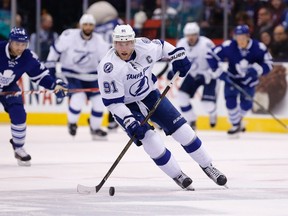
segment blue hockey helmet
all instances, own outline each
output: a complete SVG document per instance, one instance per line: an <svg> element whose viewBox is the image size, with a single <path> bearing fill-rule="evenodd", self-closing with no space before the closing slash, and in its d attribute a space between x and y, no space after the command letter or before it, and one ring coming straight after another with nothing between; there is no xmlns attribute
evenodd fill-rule
<svg viewBox="0 0 288 216"><path fill-rule="evenodd" d="M29 37L25 29L21 27L13 27L10 32L9 35L9 40L14 41L28 43L29 41Z"/></svg>
<svg viewBox="0 0 288 216"><path fill-rule="evenodd" d="M245 34L249 34L249 27L246 25L239 25L235 27L234 32L235 35Z"/></svg>

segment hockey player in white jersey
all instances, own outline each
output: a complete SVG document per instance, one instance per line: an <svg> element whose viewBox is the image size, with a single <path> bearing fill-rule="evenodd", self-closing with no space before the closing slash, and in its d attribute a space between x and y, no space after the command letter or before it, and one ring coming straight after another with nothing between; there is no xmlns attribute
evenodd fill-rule
<svg viewBox="0 0 288 216"><path fill-rule="evenodd" d="M98 82L97 67L99 62L109 49L110 45L106 42L104 40L101 35L94 32L93 33L96 22L93 16L89 14L84 14L79 21L80 29L69 29L64 31L50 49L46 64L49 67L55 68L56 62L60 60L62 73L68 82L69 88L98 88ZM73 136L75 136L77 131L77 125L82 108L86 105L87 98L91 101L92 107L90 118L88 120L92 137L94 140L106 138L107 136L107 132L101 129L103 114L105 108L101 100L100 92L79 92L71 94L69 102L68 117L68 127L69 133Z"/></svg>
<svg viewBox="0 0 288 216"><path fill-rule="evenodd" d="M171 59L174 72L179 71L180 77L184 77L191 67L191 63L187 58L183 47L176 48L168 42L160 40L150 40L146 38L135 38L135 33L130 25L119 25L115 27L113 34L113 46L101 61L98 66L99 80L99 86L104 104L114 116L116 120L125 130L130 137L135 136L134 142L139 146L143 145L145 151L162 171L163 171L177 183L182 189L193 190L191 178L184 173L171 153L165 146L160 136L148 123L140 125L149 111L153 108L155 103L160 98L160 93L156 86L157 79L151 70L154 64L163 57L167 57ZM205 151L201 141L186 121L168 99L164 97L152 116L151 120L159 125L167 135L171 135L200 166L203 170L213 181L219 185L225 185L227 180L224 174L212 166L212 161L209 155Z"/></svg>
<svg viewBox="0 0 288 216"><path fill-rule="evenodd" d="M204 109L209 115L210 122L210 126L213 127L216 125L217 116L216 103L216 92L218 80L216 79L212 79L211 70L209 65L206 59L207 52L211 50L215 46L213 42L208 38L200 35L200 29L197 23L193 22L185 24L183 31L185 37L181 38L176 45L176 47L184 47L186 51L188 59L191 61L192 65L187 75L183 81L175 97L178 104L184 117L188 122L193 129L196 130L196 124L197 116L193 110L193 106L190 99L193 98L197 90L201 86L203 86L202 103ZM170 71L168 75L168 79L173 76L173 71Z"/></svg>
<svg viewBox="0 0 288 216"><path fill-rule="evenodd" d="M54 91L59 98L65 97L68 91L66 83L61 80L55 80L49 73L48 69L41 63L39 61L35 54L28 49L29 38L25 28L13 27L9 35L9 42L3 41L0 42L0 54L1 58L0 71L0 93L0 103L3 105L4 109L9 115L11 123L11 130L12 138L10 141L14 150L14 155L18 162L18 165L23 166L30 166L31 156L25 151L24 147L26 135L26 113L23 102L22 95L20 94L4 94L8 92L16 92L20 91L17 82L25 72L29 76L31 80L37 84Z"/></svg>

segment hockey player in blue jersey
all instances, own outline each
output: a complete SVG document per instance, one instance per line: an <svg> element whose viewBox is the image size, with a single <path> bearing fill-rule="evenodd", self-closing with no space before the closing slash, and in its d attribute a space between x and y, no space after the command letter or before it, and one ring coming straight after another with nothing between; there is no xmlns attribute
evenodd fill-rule
<svg viewBox="0 0 288 216"><path fill-rule="evenodd" d="M249 27L246 25L239 25L234 30L234 39L225 41L221 45L217 46L208 54L207 59L210 66L213 71L215 77L218 77L225 82L224 93L229 119L232 125L232 128L228 130L228 135L238 136L240 132L245 132L245 127L242 120L245 115L252 107L252 103L251 99L247 98L236 88L240 87L252 97L255 95L255 86L258 84L260 76L265 75L271 71L272 67L272 58L265 45L262 43L250 38L249 33ZM228 61L228 68L225 72L221 62L226 60Z"/></svg>
<svg viewBox="0 0 288 216"><path fill-rule="evenodd" d="M133 140L138 146L142 145L145 151L162 171L166 173L172 179L183 189L193 190L191 178L184 174L170 151L165 146L161 137L148 123L140 124L159 98L160 93L155 84L157 79L152 72L152 68L155 63L163 57L170 58L173 66L173 71L180 71L180 77L184 77L191 67L191 62L187 59L184 47L176 48L168 42L160 40L150 40L146 38L135 38L135 33L130 25L119 25L115 27L113 34L113 47L108 52L98 65L99 83L100 92L103 99L104 104L114 116L116 120L125 130L130 137L135 136L137 140ZM212 160L205 150L200 139L186 121L168 99L165 96L151 117L151 120L160 126L167 135L171 135L183 148L200 166L207 175L218 185L225 185L227 181L226 176L218 170L212 164Z"/></svg>
<svg viewBox="0 0 288 216"><path fill-rule="evenodd" d="M17 82L25 72L29 76L32 81L46 88L54 91L57 97L61 98L66 96L68 90L66 84L61 80L56 80L50 76L49 71L28 48L29 39L25 29L18 27L13 27L9 35L9 41L0 41L0 54L1 58L0 62L0 92L16 91L20 91ZM0 95L0 101L4 108L4 109L9 115L11 123L11 128L12 138L10 141L14 150L14 155L20 166L30 166L31 156L27 153L23 147L25 143L26 131L26 114L23 103L22 96L20 95L4 95Z"/></svg>

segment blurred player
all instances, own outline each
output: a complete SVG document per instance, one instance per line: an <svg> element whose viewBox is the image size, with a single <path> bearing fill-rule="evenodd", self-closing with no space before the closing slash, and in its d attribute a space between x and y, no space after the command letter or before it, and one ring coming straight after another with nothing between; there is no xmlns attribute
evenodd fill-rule
<svg viewBox="0 0 288 216"><path fill-rule="evenodd" d="M172 60L173 71L179 71L180 77L184 77L191 67L191 63L187 58L183 47L176 48L169 43L161 40L155 40L151 41L146 38L135 38L135 33L130 25L119 25L114 29L113 36L113 47L100 62L98 66L99 78L99 88L105 105L114 116L116 120L125 130L130 137L135 136L135 142L137 146L143 145L144 149L160 169L162 170L178 184L183 189L193 190L191 178L184 174L169 150L165 146L159 134L147 123L143 125L140 124L151 109L154 107L155 103L160 97L160 93L155 84L157 79L151 70L154 64L163 57L168 57ZM213 181L219 185L225 185L227 180L224 174L211 165L211 159L205 151L201 141L196 135L192 128L186 122L186 121L168 99L164 97L152 116L151 120L160 126L167 135L171 135L200 166L203 170Z"/></svg>
<svg viewBox="0 0 288 216"><path fill-rule="evenodd" d="M202 103L204 110L209 113L210 119L210 126L213 127L216 125L217 116L216 109L216 92L217 80L212 78L211 74L211 70L206 59L206 54L215 46L213 42L206 37L200 35L200 29L197 23L193 22L185 24L183 31L185 37L179 40L176 47L184 47L186 51L188 59L192 62L192 66L180 87L178 92L175 97L184 117L188 122L193 129L196 130L196 121L197 117L193 110L193 107L190 101L191 98L193 98L197 90L201 86L203 86ZM171 72L169 74L171 77Z"/></svg>
<svg viewBox="0 0 288 216"><path fill-rule="evenodd" d="M13 27L9 35L9 42L1 41L0 44L0 54L1 58L0 71L0 92L4 93L10 91L21 91L17 84L17 82L25 72L29 76L32 81L46 88L46 89L55 90L56 96L60 98L66 96L67 90L67 85L61 80L56 80L49 74L49 70L41 63L39 61L35 54L31 52L28 48L29 37L24 28ZM30 166L31 156L27 153L23 147L25 143L26 131L26 112L23 103L22 95L8 95L0 94L0 101L4 108L4 109L9 115L11 123L11 128L12 138L10 142L13 146L15 158L17 159L20 166Z"/></svg>
<svg viewBox="0 0 288 216"><path fill-rule="evenodd" d="M113 31L116 26L124 23L122 19L120 19L117 11L109 2L105 1L100 1L93 3L87 10L87 14L92 14L97 22L94 31L102 35L105 41L112 45L112 35ZM106 127L110 130L114 130L117 129L118 125L114 120L114 119L111 113L109 111L108 120L108 127Z"/></svg>
<svg viewBox="0 0 288 216"><path fill-rule="evenodd" d="M64 31L50 49L47 59L47 64L54 68L56 63L59 60L61 64L62 73L68 82L69 88L98 88L98 84L97 65L109 49L110 45L103 40L102 36L93 32L96 22L92 15L88 14L84 14L79 21L80 29L69 29ZM103 131L101 128L103 112L105 108L102 102L101 97L99 92L79 92L71 94L69 102L68 117L68 127L69 133L73 136L75 136L77 131L77 123L79 119L82 108L86 105L87 98L89 99L92 105L92 109L89 121L91 135L93 139L101 139L106 138L107 132Z"/></svg>
<svg viewBox="0 0 288 216"><path fill-rule="evenodd" d="M225 84L224 90L224 94L228 111L229 119L233 127L228 132L229 135L237 136L241 132L245 132L245 127L242 120L245 115L252 107L253 102L242 94L235 87L234 83L239 86L252 97L255 95L255 87L259 81L259 77L268 73L272 68L272 59L270 54L267 50L266 46L262 43L250 38L249 33L249 27L246 25L239 25L234 30L234 39L225 41L220 45L213 48L212 52L208 54L208 61L210 66L214 72L215 76L220 76L220 79L224 80ZM228 60L228 69L224 72L220 62Z"/></svg>

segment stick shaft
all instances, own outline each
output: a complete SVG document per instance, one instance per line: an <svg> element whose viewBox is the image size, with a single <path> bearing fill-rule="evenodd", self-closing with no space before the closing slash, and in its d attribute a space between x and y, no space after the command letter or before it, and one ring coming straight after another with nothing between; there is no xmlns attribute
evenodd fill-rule
<svg viewBox="0 0 288 216"><path fill-rule="evenodd" d="M53 93L56 91L52 90L49 90L46 89L42 90L37 90L19 91L8 91L0 92L0 96L5 96L9 95L13 96L24 95L41 94L49 93ZM68 93L85 92L97 92L100 90L97 88L79 88L77 89L68 89Z"/></svg>
<svg viewBox="0 0 288 216"><path fill-rule="evenodd" d="M135 137L134 135L128 142L117 158L99 184L95 187L96 193L100 190L113 171L118 164L129 148L133 142L133 141ZM170 89L172 85L176 79L179 75L179 72L176 72L173 78L166 87L158 99L155 103L153 107L143 121L142 123L141 121L141 125L143 125L148 122L148 121L155 111L164 97L165 97L167 93Z"/></svg>

